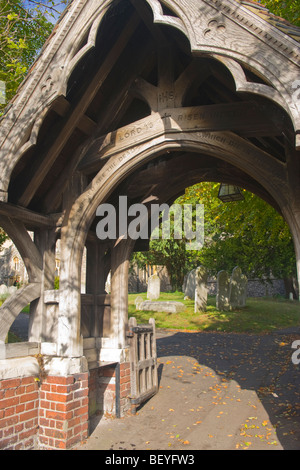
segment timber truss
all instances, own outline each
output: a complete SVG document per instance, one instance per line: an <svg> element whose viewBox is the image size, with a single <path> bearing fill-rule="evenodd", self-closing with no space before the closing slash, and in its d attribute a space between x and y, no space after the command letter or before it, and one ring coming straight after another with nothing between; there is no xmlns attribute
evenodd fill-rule
<svg viewBox="0 0 300 470"><path fill-rule="evenodd" d="M128 266L131 251L145 249L139 241L123 240L101 242L96 236L96 209L101 202L117 203L119 195L126 195L130 202L173 202L188 186L201 181L212 181L232 183L256 193L279 211L289 224L294 240L300 280L300 127L299 66L300 62L299 31L295 28L278 28L255 13L263 8L258 5L250 8L234 0L100 0L73 0L64 14L8 109L1 123L2 138L0 164L0 224L12 239L23 257L29 276L29 285L19 290L0 310L0 340L4 341L11 324L24 305L31 304L29 340L41 343L44 352L52 356L80 358L88 347L91 361L98 361L110 355L119 358L126 347ZM61 238L61 265L60 290L54 291L55 247L57 238ZM87 271L86 294L80 292L81 265L84 246L87 250ZM112 275L110 296L105 291L105 281L109 270ZM34 240L28 234L28 230L34 231Z"/></svg>

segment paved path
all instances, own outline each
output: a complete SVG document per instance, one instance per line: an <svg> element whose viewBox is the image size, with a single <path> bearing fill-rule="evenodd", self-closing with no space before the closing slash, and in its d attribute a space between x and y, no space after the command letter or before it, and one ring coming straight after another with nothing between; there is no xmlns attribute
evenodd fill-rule
<svg viewBox="0 0 300 470"><path fill-rule="evenodd" d="M293 329L262 336L242 334L206 333L195 333L172 331L158 331L157 342L160 383L159 393L140 408L137 414L117 420L104 418L93 420L95 428L87 441L77 448L81 450L171 450L175 451L255 449L264 450L300 449L300 365L292 364L291 357L294 351L291 347L293 341L300 338L300 330Z"/></svg>
<svg viewBox="0 0 300 470"><path fill-rule="evenodd" d="M28 341L28 334L29 318L29 314L25 313L20 313L17 317L13 323L10 328L10 331L16 335L23 341Z"/></svg>

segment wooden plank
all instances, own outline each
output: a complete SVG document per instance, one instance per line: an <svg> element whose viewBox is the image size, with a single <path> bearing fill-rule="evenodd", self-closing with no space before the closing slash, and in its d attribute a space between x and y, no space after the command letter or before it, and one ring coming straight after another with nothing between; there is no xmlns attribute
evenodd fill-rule
<svg viewBox="0 0 300 470"><path fill-rule="evenodd" d="M97 305L99 306L106 305L110 306L111 304L111 295L109 294L98 294L97 297Z"/></svg>
<svg viewBox="0 0 300 470"><path fill-rule="evenodd" d="M78 167L80 171L90 171L96 167L102 157L106 159L115 154L136 145L164 134L169 133L204 131L241 131L245 136L248 132L251 136L257 132L268 134L279 134L279 129L264 116L254 102L239 102L235 103L176 108L174 109L168 108L125 126L97 139L91 149L84 157Z"/></svg>
<svg viewBox="0 0 300 470"><path fill-rule="evenodd" d="M140 370L145 369L152 367L155 363L155 359L151 357L149 357L143 360L141 358L138 362L138 367Z"/></svg>
<svg viewBox="0 0 300 470"><path fill-rule="evenodd" d="M96 348L96 338L94 337L86 337L88 338L83 338L83 350L87 349L91 349Z"/></svg>
<svg viewBox="0 0 300 470"><path fill-rule="evenodd" d="M89 349L84 349L83 352L89 364L89 362L94 362L98 360L99 358L99 350L96 349L96 348L93 348Z"/></svg>
<svg viewBox="0 0 300 470"><path fill-rule="evenodd" d="M81 294L81 301L82 305L93 305L94 303L94 295L92 294Z"/></svg>
<svg viewBox="0 0 300 470"><path fill-rule="evenodd" d="M56 222L54 218L40 214L36 212L27 209L20 206L9 203L1 202L0 200L0 215L4 215L14 219L17 219L21 221L27 226L41 228L51 228L56 226Z"/></svg>
<svg viewBox="0 0 300 470"><path fill-rule="evenodd" d="M40 343L36 342L21 342L19 343L15 343L5 344L5 351L6 359L11 358L24 357L37 354L40 352Z"/></svg>
<svg viewBox="0 0 300 470"><path fill-rule="evenodd" d="M71 135L73 131L79 124L82 117L92 100L107 77L117 59L124 49L130 36L137 27L139 20L138 15L134 14L117 40L106 59L93 78L82 97L70 111L64 120L64 124L49 150L41 157L40 161L30 172L31 177L26 183L24 191L18 202L23 206L28 206L40 184L42 183L48 172L64 147Z"/></svg>

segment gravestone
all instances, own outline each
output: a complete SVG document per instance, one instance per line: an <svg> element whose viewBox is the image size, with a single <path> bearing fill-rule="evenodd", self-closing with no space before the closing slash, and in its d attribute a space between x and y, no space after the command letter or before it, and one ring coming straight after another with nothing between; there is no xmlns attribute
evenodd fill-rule
<svg viewBox="0 0 300 470"><path fill-rule="evenodd" d="M247 278L242 272L240 268L237 266L233 269L230 284L230 310L239 307L244 307L246 303L247 287Z"/></svg>
<svg viewBox="0 0 300 470"><path fill-rule="evenodd" d="M237 266L233 269L230 282L230 308L233 309L239 306L240 288L241 279L242 273L241 268Z"/></svg>
<svg viewBox="0 0 300 470"><path fill-rule="evenodd" d="M184 287L185 287L184 292L185 297L187 297L193 300L195 299L195 294L196 282L195 277L196 271L194 268L193 270L189 272L186 276L186 279Z"/></svg>
<svg viewBox="0 0 300 470"><path fill-rule="evenodd" d="M230 295L230 278L228 272L224 270L222 270L218 273L217 278L217 285L216 304L216 308L221 311L230 309L229 297Z"/></svg>
<svg viewBox="0 0 300 470"><path fill-rule="evenodd" d="M0 298L4 297L8 295L8 287L6 285L2 284L1 286L0 284Z"/></svg>
<svg viewBox="0 0 300 470"><path fill-rule="evenodd" d="M246 303L247 291L247 287L248 281L247 277L243 274L241 275L240 288L239 307L245 307Z"/></svg>
<svg viewBox="0 0 300 470"><path fill-rule="evenodd" d="M135 302L136 310L141 310L141 308L140 307L144 300L143 299L141 296L137 296L139 297L136 297Z"/></svg>
<svg viewBox="0 0 300 470"><path fill-rule="evenodd" d="M152 300L156 300L159 298L160 294L160 279L157 274L153 274L153 275L149 277L148 282L147 295L147 299Z"/></svg>
<svg viewBox="0 0 300 470"><path fill-rule="evenodd" d="M205 268L201 266L195 270L195 281L196 285L195 290L195 305L194 309L195 313L199 312L204 311L206 310L207 302L207 296L208 292L207 285L207 272Z"/></svg>

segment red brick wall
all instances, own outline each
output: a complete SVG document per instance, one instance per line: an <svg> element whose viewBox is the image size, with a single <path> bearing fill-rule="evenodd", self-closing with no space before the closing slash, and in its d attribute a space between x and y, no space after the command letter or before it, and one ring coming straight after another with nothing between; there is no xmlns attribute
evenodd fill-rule
<svg viewBox="0 0 300 470"><path fill-rule="evenodd" d="M50 449L69 449L77 443L87 438L88 434L88 372L67 377L47 377L41 385L40 394L39 431L39 439L40 447Z"/></svg>
<svg viewBox="0 0 300 470"><path fill-rule="evenodd" d="M8 379L0 381L0 450L24 450L37 448L48 449L70 449L88 437L89 413L89 401L90 403L90 414L98 410L105 411L112 414L116 412L115 406L117 393L116 386L116 369L111 367L92 370L88 373L77 374L66 377L49 376L39 382L32 377ZM122 363L120 367L120 382L119 397L120 413L122 417L130 408L128 397L130 393L130 363Z"/></svg>
<svg viewBox="0 0 300 470"><path fill-rule="evenodd" d="M0 381L0 449L13 450L22 450L34 448L38 427L39 394L37 382L34 379L34 377L27 377L25 378L17 378L4 380Z"/></svg>
<svg viewBox="0 0 300 470"><path fill-rule="evenodd" d="M120 404L121 414L127 413L125 412L129 410L130 410L130 405L128 397L130 394L131 389L130 370L130 363L124 363L120 364Z"/></svg>

